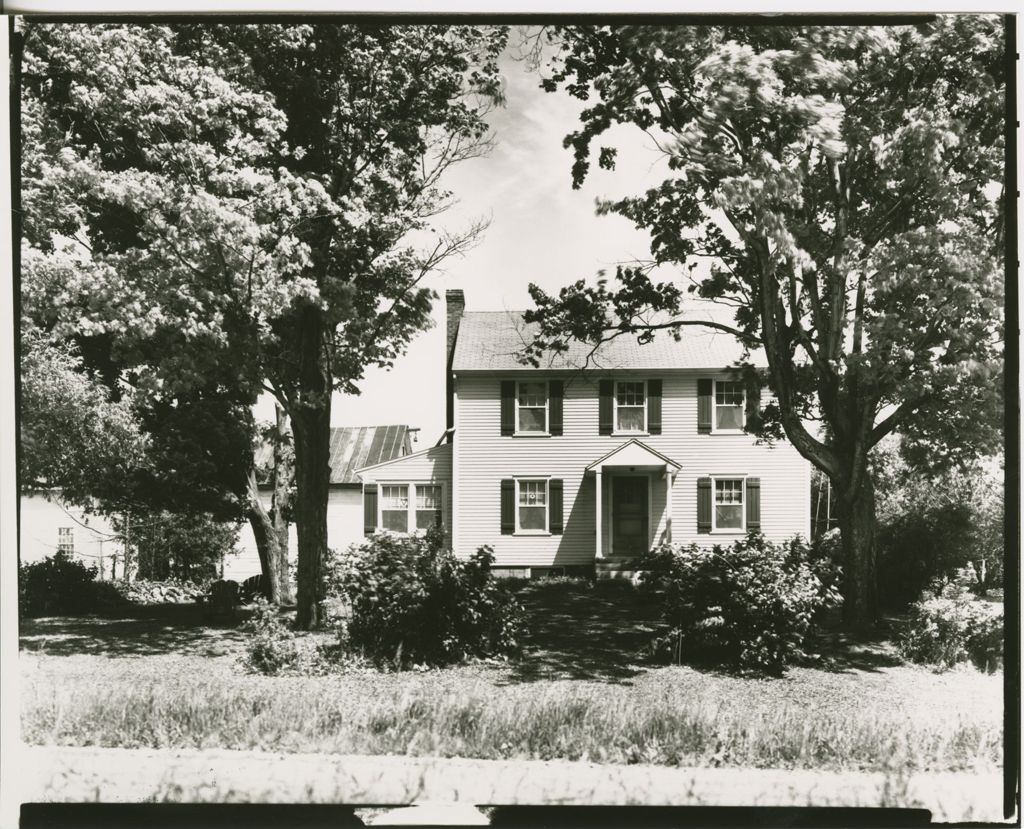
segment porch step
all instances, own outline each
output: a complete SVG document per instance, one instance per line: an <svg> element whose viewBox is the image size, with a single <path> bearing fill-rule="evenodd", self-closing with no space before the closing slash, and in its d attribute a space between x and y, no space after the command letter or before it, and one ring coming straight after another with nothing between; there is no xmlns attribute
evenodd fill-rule
<svg viewBox="0 0 1024 829"><path fill-rule="evenodd" d="M600 580L611 579L617 579L628 580L634 583L638 581L640 571L634 569L635 560L630 558L616 559L595 559L595 577Z"/></svg>

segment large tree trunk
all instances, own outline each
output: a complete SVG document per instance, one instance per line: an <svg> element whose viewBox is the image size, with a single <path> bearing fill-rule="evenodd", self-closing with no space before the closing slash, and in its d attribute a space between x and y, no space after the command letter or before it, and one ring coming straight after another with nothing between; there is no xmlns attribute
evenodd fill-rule
<svg viewBox="0 0 1024 829"><path fill-rule="evenodd" d="M298 546L298 585L296 627L302 631L319 627L322 622L322 605L325 595L323 563L327 548L327 504L329 489L329 454L332 381L325 357L324 324L318 309L308 307L302 318L299 373L300 383L298 404L289 412L293 429L295 453L296 506L294 511Z"/></svg>
<svg viewBox="0 0 1024 829"><path fill-rule="evenodd" d="M260 497L254 470L249 471L247 514L257 548L263 577L267 582L270 602L276 605L281 603L281 572L279 568L279 556L277 550L278 543L276 529L270 515L264 506Z"/></svg>
<svg viewBox="0 0 1024 829"><path fill-rule="evenodd" d="M292 470L285 458L284 446L286 439L286 416L279 404L275 409L276 422L275 427L273 485L271 515L276 543L271 550L276 559L276 571L278 575L281 603L290 604L295 600L289 571L288 551L289 543L289 525L288 514L291 504Z"/></svg>
<svg viewBox="0 0 1024 829"><path fill-rule="evenodd" d="M873 626L878 613L875 538L876 523L874 486L869 473L865 472L861 477L861 484L855 492L842 484L837 485L837 509L843 555L843 615L845 624L851 628L863 630Z"/></svg>

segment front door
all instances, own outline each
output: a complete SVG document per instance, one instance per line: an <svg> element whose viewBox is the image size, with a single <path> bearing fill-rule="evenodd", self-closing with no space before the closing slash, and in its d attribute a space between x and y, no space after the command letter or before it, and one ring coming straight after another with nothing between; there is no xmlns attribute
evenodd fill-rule
<svg viewBox="0 0 1024 829"><path fill-rule="evenodd" d="M612 499L611 510L612 532L612 556L634 556L649 551L649 533L648 478L644 476L616 476L612 476Z"/></svg>

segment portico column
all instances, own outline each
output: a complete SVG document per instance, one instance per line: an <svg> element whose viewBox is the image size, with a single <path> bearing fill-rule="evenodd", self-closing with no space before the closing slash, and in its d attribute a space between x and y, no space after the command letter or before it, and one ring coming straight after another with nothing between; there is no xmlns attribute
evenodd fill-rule
<svg viewBox="0 0 1024 829"><path fill-rule="evenodd" d="M596 558L603 558L602 537L602 469L599 465L595 471L595 482L596 502L595 506L596 524Z"/></svg>
<svg viewBox="0 0 1024 829"><path fill-rule="evenodd" d="M672 493L674 480L670 469L666 467L665 475L666 485L666 539L670 544L672 540Z"/></svg>

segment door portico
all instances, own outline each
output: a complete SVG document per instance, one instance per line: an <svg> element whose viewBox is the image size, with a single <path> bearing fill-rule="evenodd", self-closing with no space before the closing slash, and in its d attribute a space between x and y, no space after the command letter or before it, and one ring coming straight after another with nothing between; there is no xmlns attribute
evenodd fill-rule
<svg viewBox="0 0 1024 829"><path fill-rule="evenodd" d="M586 467L586 474L595 476L595 558L605 558L605 542L607 538L609 555L631 557L651 549L656 522L652 512L654 487L663 485L665 497L666 539L671 541L672 525L672 483L681 468L679 464L636 439L631 439ZM608 511L603 506L607 496Z"/></svg>

